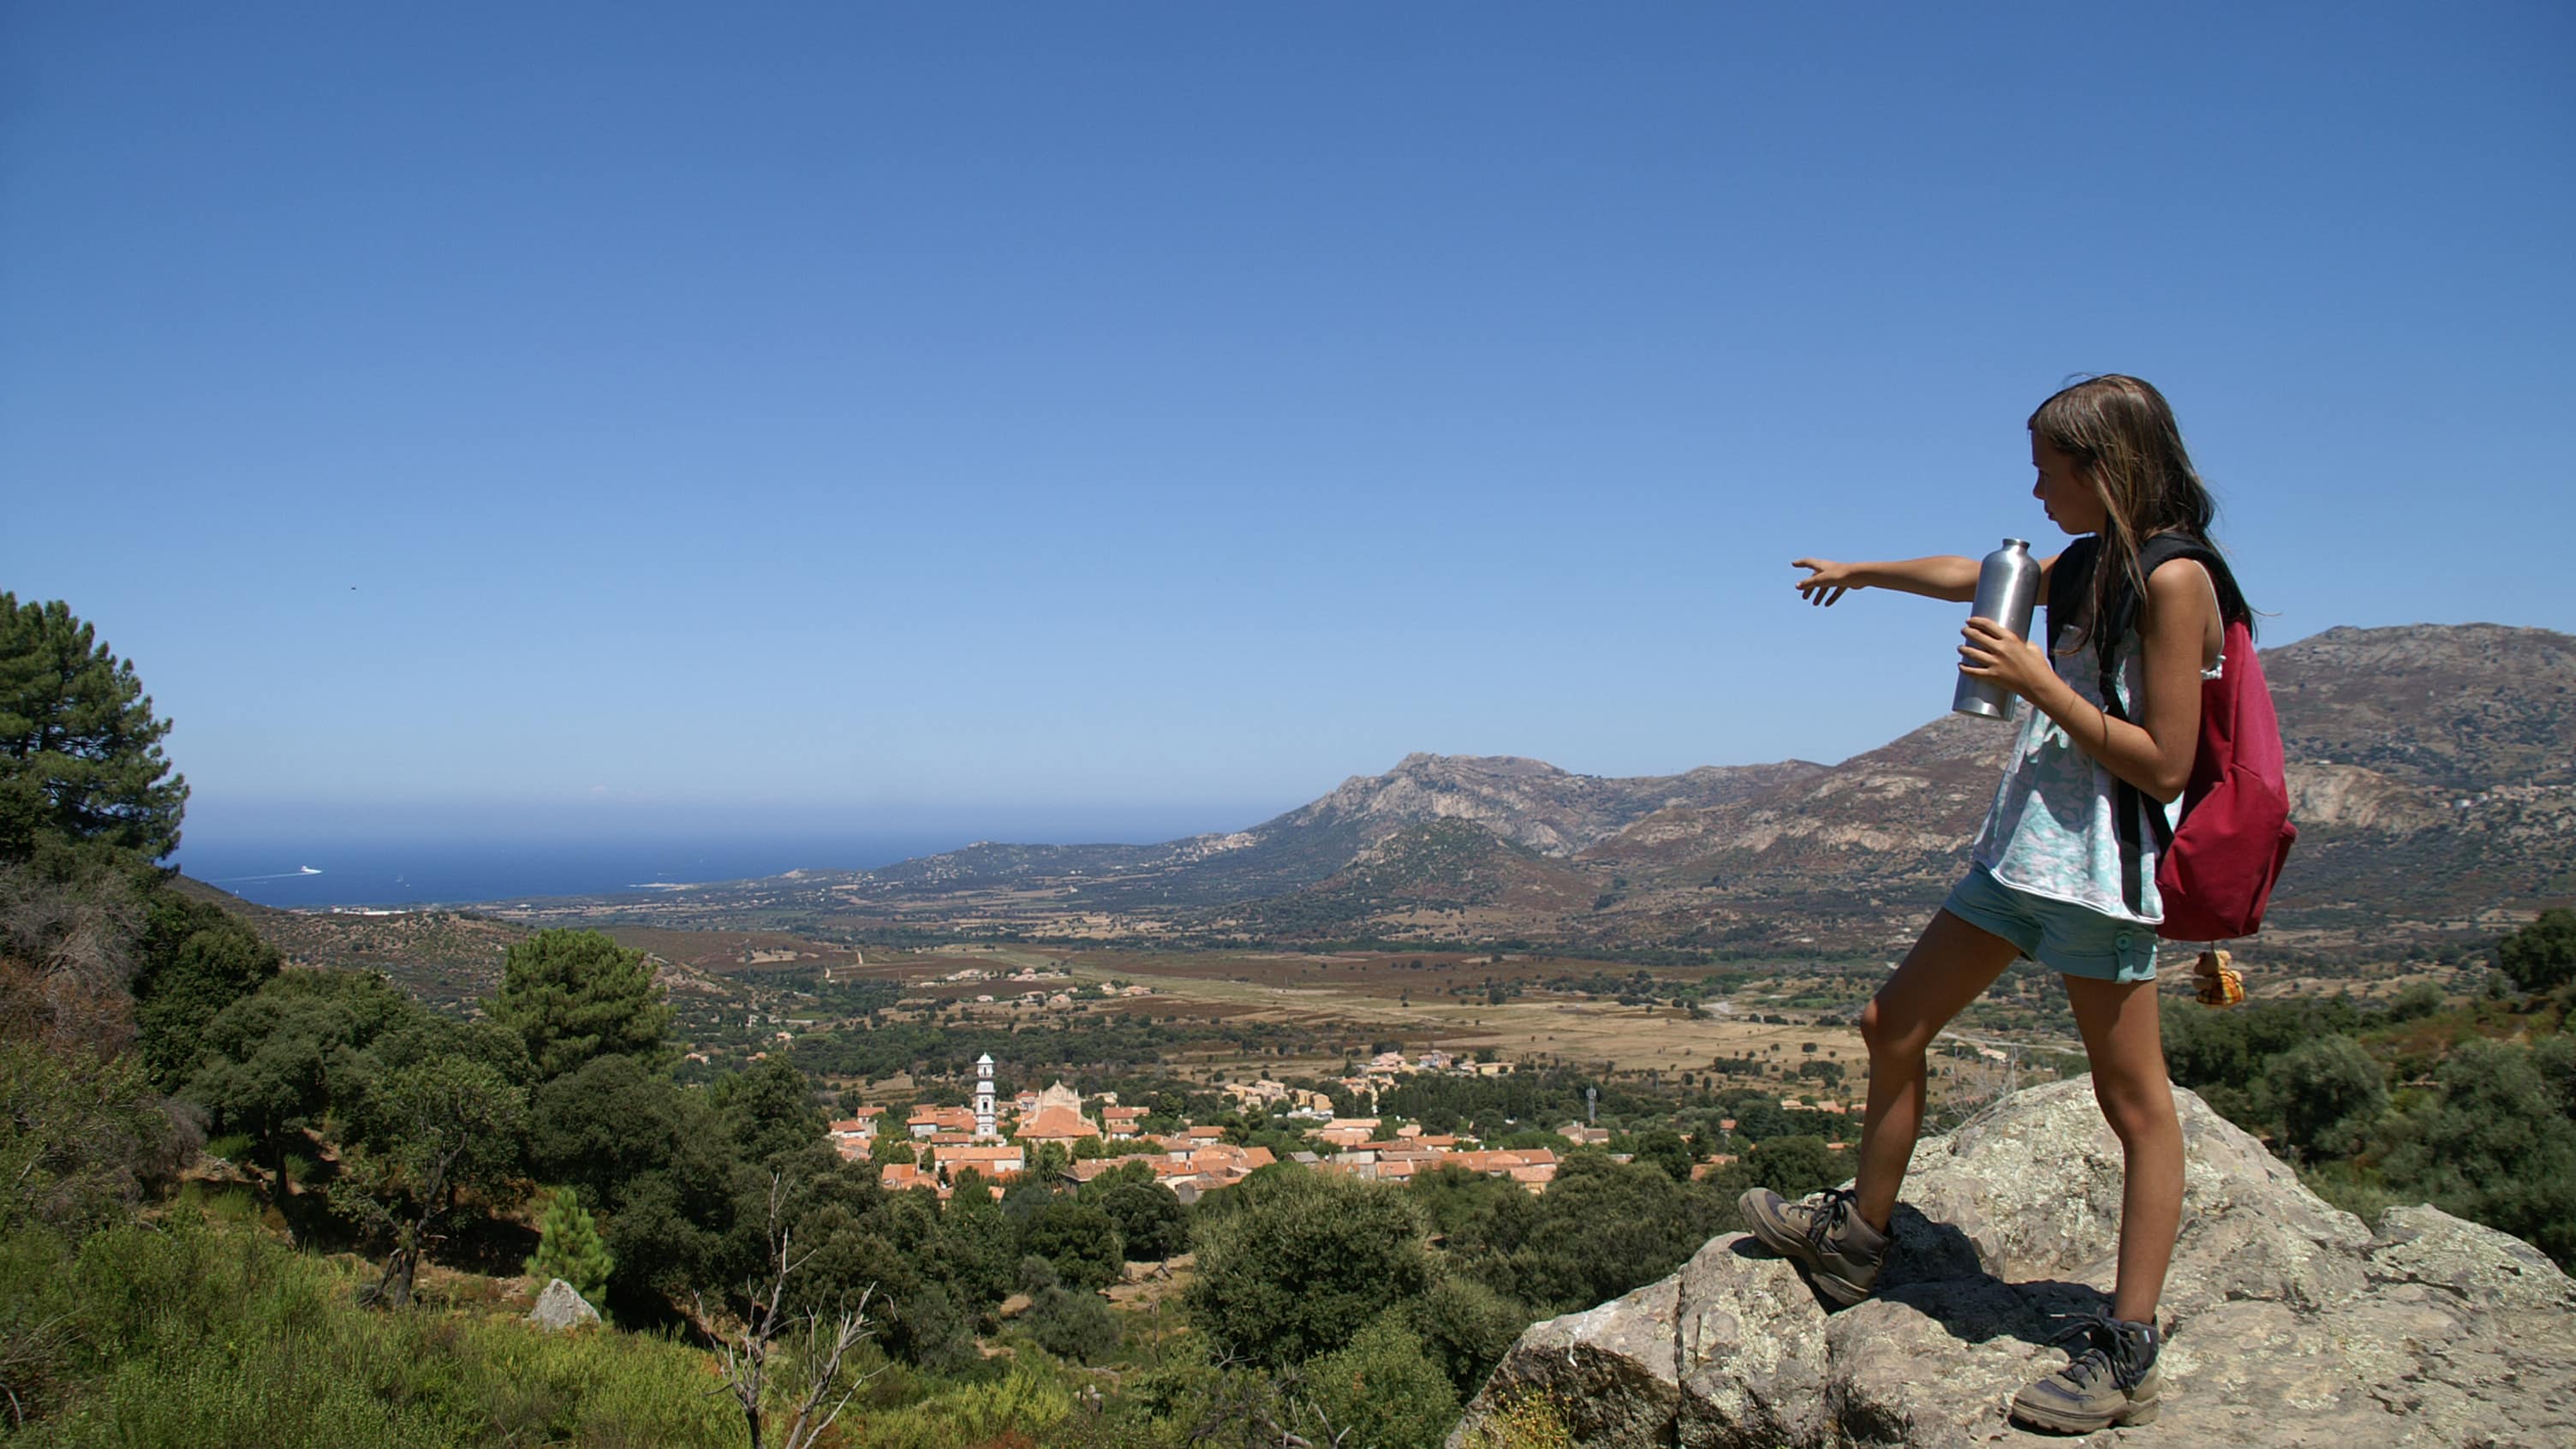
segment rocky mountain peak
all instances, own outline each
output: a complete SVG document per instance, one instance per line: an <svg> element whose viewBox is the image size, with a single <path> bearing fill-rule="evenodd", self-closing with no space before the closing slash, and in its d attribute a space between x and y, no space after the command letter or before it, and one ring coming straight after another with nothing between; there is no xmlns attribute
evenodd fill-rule
<svg viewBox="0 0 2576 1449"><path fill-rule="evenodd" d="M1831 1314L1794 1268L1736 1233L1713 1240L1673 1275L1608 1304L1530 1327L1490 1377L1449 1442L1460 1447L1517 1397L1538 1395L1565 1417L1581 1446L1963 1446L2019 1437L2004 1421L2010 1395L2066 1359L2051 1340L2080 1316L2106 1310L2116 1264L2121 1148L2101 1118L2087 1077L2020 1092L1953 1134L1919 1143L1894 1225L1896 1251L1876 1298ZM2188 1151L2184 1219L2160 1315L2167 1330L2161 1418L2118 1433L2123 1449L2211 1445L2534 1446L2576 1443L2576 1284L2529 1244L2426 1207L2392 1207L2371 1227L2309 1193L2289 1168L2187 1091L2175 1091Z"/></svg>

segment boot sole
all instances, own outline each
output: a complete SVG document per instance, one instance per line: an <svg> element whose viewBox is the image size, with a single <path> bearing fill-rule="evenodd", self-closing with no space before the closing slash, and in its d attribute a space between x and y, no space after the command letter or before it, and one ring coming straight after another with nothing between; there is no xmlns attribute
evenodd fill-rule
<svg viewBox="0 0 2576 1449"><path fill-rule="evenodd" d="M2107 1414L2075 1416L2014 1402L2010 1414L2010 1421L2024 1427L2065 1434L2087 1434L2114 1427L2134 1427L2153 1424L2161 1413L2158 1399L2132 1401Z"/></svg>

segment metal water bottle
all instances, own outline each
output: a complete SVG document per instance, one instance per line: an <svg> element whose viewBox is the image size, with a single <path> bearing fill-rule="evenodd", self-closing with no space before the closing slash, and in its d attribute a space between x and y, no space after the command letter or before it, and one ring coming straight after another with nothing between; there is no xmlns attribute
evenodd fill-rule
<svg viewBox="0 0 2576 1449"><path fill-rule="evenodd" d="M1984 558L1971 615L2001 623L2018 638L2028 638L2042 574L2041 565L2030 556L2028 541L2007 537L2000 548ZM1959 676L1952 710L1999 720L2010 718L2014 693L2003 686L1963 674Z"/></svg>

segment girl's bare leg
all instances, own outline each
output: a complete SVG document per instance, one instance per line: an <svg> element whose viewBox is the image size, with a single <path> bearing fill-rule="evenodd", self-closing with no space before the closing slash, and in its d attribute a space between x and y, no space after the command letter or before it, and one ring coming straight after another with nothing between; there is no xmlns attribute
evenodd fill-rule
<svg viewBox="0 0 2576 1449"><path fill-rule="evenodd" d="M1933 1038L1957 1013L1983 993L2019 954L2013 944L1944 910L1937 913L1892 976L1860 1014L1859 1028L1870 1053L1870 1080L1855 1187L1857 1212L1873 1227L1886 1231L1922 1121L1926 1083L1926 1052Z"/></svg>
<svg viewBox="0 0 2576 1449"><path fill-rule="evenodd" d="M2152 1323L2178 1233L2184 1184L2184 1150L2161 1047L2157 992L2152 982L2123 983L2068 976L2063 978L2091 1063L2094 1090L2105 1117L2124 1146L2125 1163L2114 1317Z"/></svg>

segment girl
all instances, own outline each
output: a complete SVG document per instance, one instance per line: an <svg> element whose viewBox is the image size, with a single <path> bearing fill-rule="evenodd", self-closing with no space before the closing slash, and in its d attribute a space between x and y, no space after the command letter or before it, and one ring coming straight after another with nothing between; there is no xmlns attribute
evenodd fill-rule
<svg viewBox="0 0 2576 1449"><path fill-rule="evenodd" d="M1803 1264L1824 1296L1846 1306L1868 1295L1889 1250L1889 1222L1923 1117L1927 1045L2019 956L2062 973L2103 1113L2124 1147L2126 1171L2112 1312L2082 1325L2086 1349L2015 1398L2013 1419L2030 1427L2081 1433L2156 1417L2157 1303L2179 1227L2184 1153L2161 1050L2154 972L2158 921L2153 832L2129 823L2130 870L2122 870L2121 783L2167 814L2185 786L2197 745L2202 681L2217 675L2224 622L2247 615L2207 532L2215 507L2191 464L2167 401L2144 380L2112 374L2077 383L2048 398L2028 420L2036 499L2074 543L2043 567L2084 571L2073 619L2050 618L2051 646L2021 640L1992 620L1970 619L1960 651L1962 673L2001 684L2028 701L2011 761L1974 846L1972 868L1859 1019L1872 1070L1855 1185L1791 1204L1760 1188L1742 1199L1747 1226L1770 1248ZM1883 588L1961 603L1973 599L1979 563L1960 556L1863 565L1801 558L1800 594L1822 607L1857 589ZM2140 563L2152 539L2159 558L2185 547L2149 572Z"/></svg>

